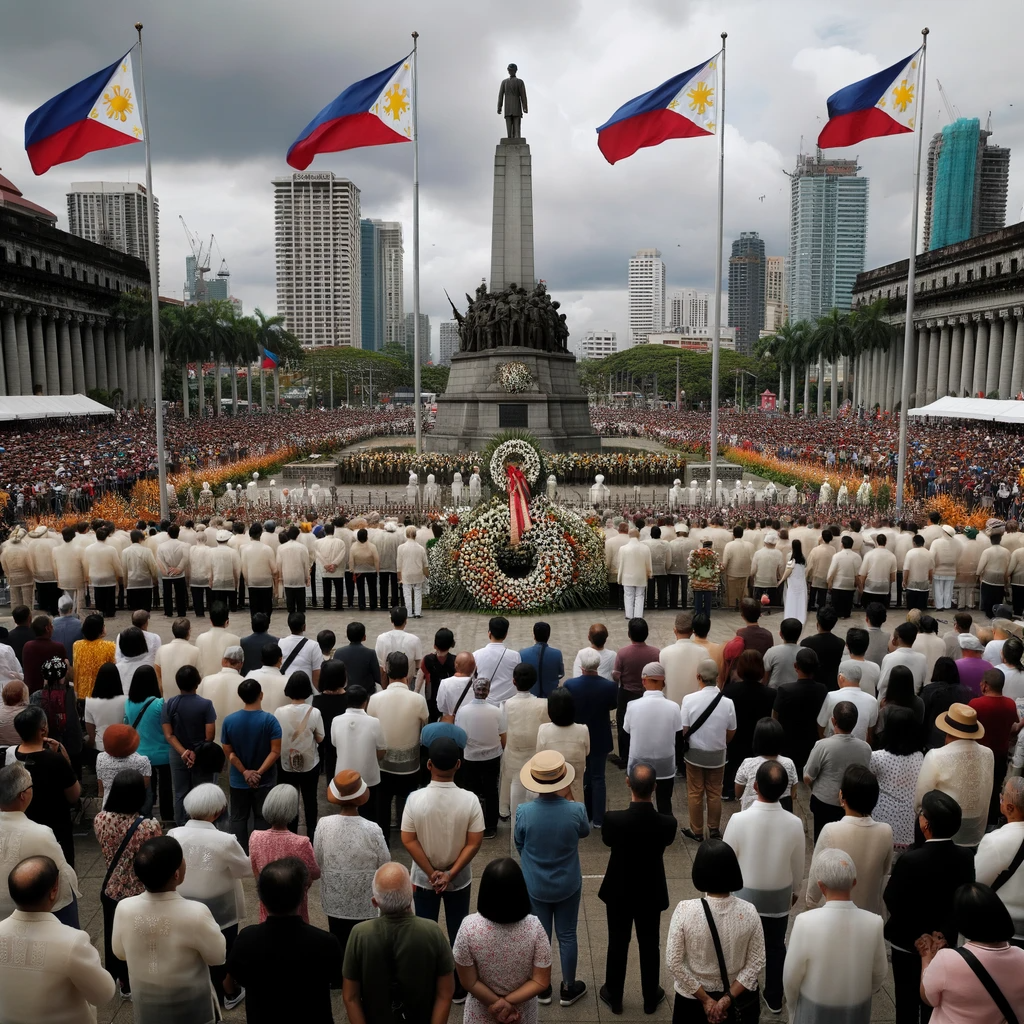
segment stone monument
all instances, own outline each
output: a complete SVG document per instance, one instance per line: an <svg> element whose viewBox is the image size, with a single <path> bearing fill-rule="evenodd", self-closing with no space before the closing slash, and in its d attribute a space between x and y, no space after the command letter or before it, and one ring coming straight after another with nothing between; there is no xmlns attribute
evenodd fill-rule
<svg viewBox="0 0 1024 1024"><path fill-rule="evenodd" d="M427 450L449 452L480 450L499 431L510 428L528 429L545 449L556 451L599 451L600 440L591 427L587 397L580 386L575 357L568 350L566 317L548 294L545 283L535 279L531 152L521 133L521 118L528 111L525 87L513 63L498 93L498 114L505 116L507 136L499 141L495 151L490 288L481 283L463 315L452 302L453 314L459 323L460 349L452 358L448 389L437 399L438 411L434 430L424 437Z"/></svg>

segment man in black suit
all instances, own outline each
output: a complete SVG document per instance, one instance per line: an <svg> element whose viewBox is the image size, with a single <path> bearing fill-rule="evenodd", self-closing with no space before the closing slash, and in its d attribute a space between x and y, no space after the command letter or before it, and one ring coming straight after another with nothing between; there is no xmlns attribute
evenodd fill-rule
<svg viewBox="0 0 1024 1024"><path fill-rule="evenodd" d="M960 806L951 796L933 789L923 796L919 825L926 841L922 846L908 851L895 863L883 896L890 915L883 933L891 943L896 1017L897 1024L927 1024L933 1010L920 1000L921 959L914 944L921 935L942 932L950 949L957 945L957 932L953 915L953 898L958 887L975 879L974 856L972 850L954 845L952 838L959 831L962 815Z"/></svg>
<svg viewBox="0 0 1024 1024"><path fill-rule="evenodd" d="M277 637L269 633L270 619L264 612L256 612L251 618L253 632L239 640L245 656L242 668L243 676L262 667L262 648L268 644L275 644L279 641Z"/></svg>
<svg viewBox="0 0 1024 1024"><path fill-rule="evenodd" d="M677 827L675 817L657 812L653 802L657 774L651 765L641 762L634 765L626 778L632 799L628 810L606 812L601 837L612 852L598 896L606 905L608 936L605 982L598 995L614 1014L621 1014L629 944L634 924L639 950L641 980L645 1013L651 1014L666 996L660 985L660 914L670 906L663 860L664 849L673 842Z"/></svg>
<svg viewBox="0 0 1024 1024"><path fill-rule="evenodd" d="M837 611L829 605L818 610L816 618L817 632L801 641L800 646L814 651L818 657L819 669L816 678L825 685L828 691L838 690L838 670L845 654L845 641L832 632L838 621Z"/></svg>

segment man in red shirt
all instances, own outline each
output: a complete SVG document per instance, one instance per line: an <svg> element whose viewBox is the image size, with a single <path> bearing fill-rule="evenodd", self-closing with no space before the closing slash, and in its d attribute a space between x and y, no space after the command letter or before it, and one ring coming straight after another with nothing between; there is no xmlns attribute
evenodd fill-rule
<svg viewBox="0 0 1024 1024"><path fill-rule="evenodd" d="M648 623L642 617L629 619L627 631L631 643L617 652L612 675L619 686L616 713L618 756L608 756L613 764L620 768L626 768L629 754L629 734L624 731L623 726L627 704L643 695L642 670L647 663L658 661L661 650L646 643L649 632Z"/></svg>
<svg viewBox="0 0 1024 1024"><path fill-rule="evenodd" d="M993 785L989 813L989 826L994 825L999 817L999 801L1007 766L1009 750L1016 741L1016 737L1022 726L1015 701L1002 695L1005 677L999 669L988 669L981 679L981 696L970 701L970 706L976 710L979 723L983 725L985 732L980 742L989 747L993 751L994 759Z"/></svg>

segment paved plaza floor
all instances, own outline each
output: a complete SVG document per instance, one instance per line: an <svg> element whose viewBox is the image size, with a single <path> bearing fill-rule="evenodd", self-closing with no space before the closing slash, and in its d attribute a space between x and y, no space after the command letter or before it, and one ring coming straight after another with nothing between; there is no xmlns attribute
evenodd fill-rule
<svg viewBox="0 0 1024 1024"><path fill-rule="evenodd" d="M649 1019L643 1013L636 945L631 945L623 1017L617 1017L598 999L597 990L603 982L607 939L605 909L597 896L609 854L597 831L581 842L580 855L584 879L578 931L579 961L577 976L588 983L587 995L571 1008L559 1008L556 998L551 1006L539 1008L541 1021L671 1020L672 982L663 960L671 908L662 917L662 983L669 997ZM617 649L628 642L623 614L610 611L587 611L546 616L552 627L551 643L562 650L569 668L577 650L585 645L589 625L600 620L610 631L609 647ZM102 915L98 891L106 868L92 832L76 837L76 866L83 891L80 910L81 923L101 950L102 946ZM426 610L422 618L409 623L412 631L421 637L428 652L436 629L447 625L456 635L456 651L477 649L487 643L487 615ZM698 846L678 835L664 857L671 903L696 896L691 880L692 860ZM355 616L366 625L369 644L390 625L385 612L326 612L311 607L307 614L308 632L313 638L320 629L330 628L342 639L348 622ZM502 821L496 839L485 842L473 866L477 880L486 861L510 853L510 827ZM661 647L673 642L673 611L649 612L650 643ZM608 807L622 808L629 802L623 772L608 764ZM740 621L736 613L714 612L710 639L720 641L732 638ZM872 1021L895 1020L891 978L874 998ZM516 649L532 644L532 617L513 618L507 643ZM131 1003L115 1001L99 1010L98 1023L131 1024ZM795 808L807 825L807 864L812 850L807 788L801 784ZM326 929L326 919L320 907L319 883L314 881L309 900L310 922ZM245 880L246 924L257 923L258 907L253 879ZM680 825L687 825L685 785L677 781L673 804ZM166 640L170 639L170 620L157 612L151 627ZM248 613L237 614L229 628L240 635L250 632ZM129 614L123 611L107 624L108 637L129 624ZM392 844L392 857L408 865L409 860L395 829ZM347 1020L340 992L334 995L335 1020ZM271 632L285 631L285 612L275 612ZM782 615L777 612L762 619L762 624L775 632ZM227 1021L244 1021L244 1005L226 1014ZM561 979L556 948L552 977L555 986ZM453 1006L449 1021L460 1022L462 1007ZM333 808L321 796L320 814L332 814ZM726 804L724 823L739 804ZM194 632L203 631L208 620L199 620ZM762 1020L787 1019L775 1017L763 1009ZM302 979L281 979L283 984L302 984ZM9 619L0 617L0 624L10 625ZM803 907L802 897L794 914ZM891 620L903 613L891 612Z"/></svg>

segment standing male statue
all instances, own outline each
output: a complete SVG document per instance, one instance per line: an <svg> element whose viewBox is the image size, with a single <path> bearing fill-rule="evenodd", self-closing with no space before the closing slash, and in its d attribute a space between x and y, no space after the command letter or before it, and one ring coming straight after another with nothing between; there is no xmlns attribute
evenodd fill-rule
<svg viewBox="0 0 1024 1024"><path fill-rule="evenodd" d="M521 138L521 117L528 112L527 96L524 82L516 77L517 67L515 63L508 66L509 77L502 82L499 91L497 110L498 115L504 114L507 128L506 137L511 139L516 138Z"/></svg>

